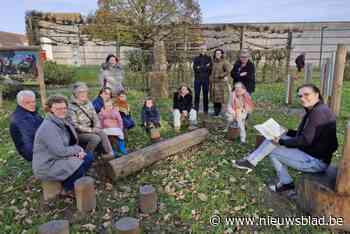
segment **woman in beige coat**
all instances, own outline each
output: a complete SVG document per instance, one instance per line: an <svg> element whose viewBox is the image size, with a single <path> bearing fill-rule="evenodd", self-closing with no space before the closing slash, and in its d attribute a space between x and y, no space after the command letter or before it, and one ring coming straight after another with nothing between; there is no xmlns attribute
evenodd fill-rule
<svg viewBox="0 0 350 234"><path fill-rule="evenodd" d="M227 81L230 70L230 66L224 58L224 51L221 49L216 49L214 52L213 67L211 75L209 79L210 83L210 97L212 101L214 104L214 116L219 116L219 115L221 111L222 105L225 101L224 93L226 88L227 88Z"/></svg>

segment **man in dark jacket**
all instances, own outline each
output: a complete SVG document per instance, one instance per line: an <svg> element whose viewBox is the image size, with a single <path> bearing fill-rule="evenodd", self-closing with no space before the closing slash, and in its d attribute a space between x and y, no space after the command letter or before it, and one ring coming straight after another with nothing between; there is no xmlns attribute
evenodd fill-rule
<svg viewBox="0 0 350 234"><path fill-rule="evenodd" d="M197 112L196 110L192 108L192 93L188 86L184 84L182 84L178 90L178 91L174 93L173 104L174 128L175 127L175 132L179 132L181 125L181 118L188 118L190 122L191 126L189 127L192 129L196 128L197 122Z"/></svg>
<svg viewBox="0 0 350 234"><path fill-rule="evenodd" d="M244 159L232 161L234 167L251 171L263 159L264 159L268 154L277 173L279 180L277 184L270 186L270 189L277 192L282 192L287 190L294 189L294 184L292 179L288 173L286 166L305 172L322 172L326 170L331 161L333 153L337 150L338 144L336 132L336 116L327 105L323 103L323 99L318 88L312 84L306 84L298 88L298 94L300 101L306 112L299 126L297 131L289 130L286 136L284 135L279 139L265 140L254 152L250 154Z"/></svg>
<svg viewBox="0 0 350 234"><path fill-rule="evenodd" d="M298 72L301 72L305 65L305 54L304 52L302 53L298 56L297 57L295 60L296 65Z"/></svg>
<svg viewBox="0 0 350 234"><path fill-rule="evenodd" d="M233 79L234 83L240 82L243 83L250 95L251 94L255 91L255 66L249 59L249 53L247 49L242 49L240 53L240 59L237 61L235 63L232 70L231 71L231 75Z"/></svg>
<svg viewBox="0 0 350 234"><path fill-rule="evenodd" d="M26 90L22 90L17 95L17 105L16 109L12 114L10 120L10 134L18 152L22 157L28 161L32 161L33 153L33 145L35 134L41 123L42 123L43 119L36 111L35 95L32 91Z"/></svg>
<svg viewBox="0 0 350 234"><path fill-rule="evenodd" d="M200 96L201 89L203 93L203 111L204 113L208 113L208 103L209 81L209 77L211 73L212 67L212 62L211 57L205 54L206 50L206 47L202 47L202 49L199 56L195 57L193 60L193 67L195 78L194 82L195 96L195 109L198 113L199 108Z"/></svg>

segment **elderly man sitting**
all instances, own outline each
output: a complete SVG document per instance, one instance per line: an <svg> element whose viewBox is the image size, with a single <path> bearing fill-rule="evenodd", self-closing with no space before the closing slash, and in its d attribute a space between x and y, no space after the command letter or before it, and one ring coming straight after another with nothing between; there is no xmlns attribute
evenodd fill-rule
<svg viewBox="0 0 350 234"><path fill-rule="evenodd" d="M43 119L36 110L36 98L34 92L29 90L21 90L17 95L17 105L16 109L12 114L10 120L10 134L18 152L22 157L28 161L32 161L33 153L33 145L35 134L37 130L41 124Z"/></svg>

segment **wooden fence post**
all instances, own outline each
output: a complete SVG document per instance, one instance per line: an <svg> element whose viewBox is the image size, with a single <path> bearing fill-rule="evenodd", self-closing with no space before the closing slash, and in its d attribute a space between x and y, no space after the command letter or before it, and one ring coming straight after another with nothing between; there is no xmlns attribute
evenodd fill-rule
<svg viewBox="0 0 350 234"><path fill-rule="evenodd" d="M292 45L292 32L290 31L288 31L287 48L287 54L286 69L286 73L288 78L287 79L287 95L286 102L287 104L291 104L292 102L292 90L293 78L290 73L291 72L290 65L290 61Z"/></svg>
<svg viewBox="0 0 350 234"><path fill-rule="evenodd" d="M343 44L338 44L337 48L335 66L334 79L332 96L331 101L331 108L333 112L337 115L339 115L340 110L342 89L344 73L346 60L347 49L345 45Z"/></svg>

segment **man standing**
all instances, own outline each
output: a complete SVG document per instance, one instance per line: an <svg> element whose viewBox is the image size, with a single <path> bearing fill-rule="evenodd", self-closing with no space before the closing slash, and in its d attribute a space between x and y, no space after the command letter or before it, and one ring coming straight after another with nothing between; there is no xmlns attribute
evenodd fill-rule
<svg viewBox="0 0 350 234"><path fill-rule="evenodd" d="M295 60L296 66L298 70L298 72L301 72L305 65L305 54L304 52L302 53L298 56L297 57Z"/></svg>
<svg viewBox="0 0 350 234"><path fill-rule="evenodd" d="M203 110L206 115L208 112L208 103L209 81L209 77L211 73L212 67L212 61L210 57L211 56L206 55L206 46L203 46L200 51L200 55L194 58L193 61L193 68L195 76L194 86L195 90L195 109L198 113L199 108L200 96L201 88L203 91Z"/></svg>
<svg viewBox="0 0 350 234"><path fill-rule="evenodd" d="M251 94L255 91L255 66L249 59L249 51L246 49L242 49L240 52L240 56L238 61L236 61L231 72L231 75L234 81L234 83L241 82L246 88L250 95Z"/></svg>
<svg viewBox="0 0 350 234"><path fill-rule="evenodd" d="M35 134L43 119L36 110L36 98L34 92L29 90L21 90L17 95L17 105L16 109L12 114L10 118L10 134L18 152L22 157L28 161L32 161L33 151L33 145Z"/></svg>

